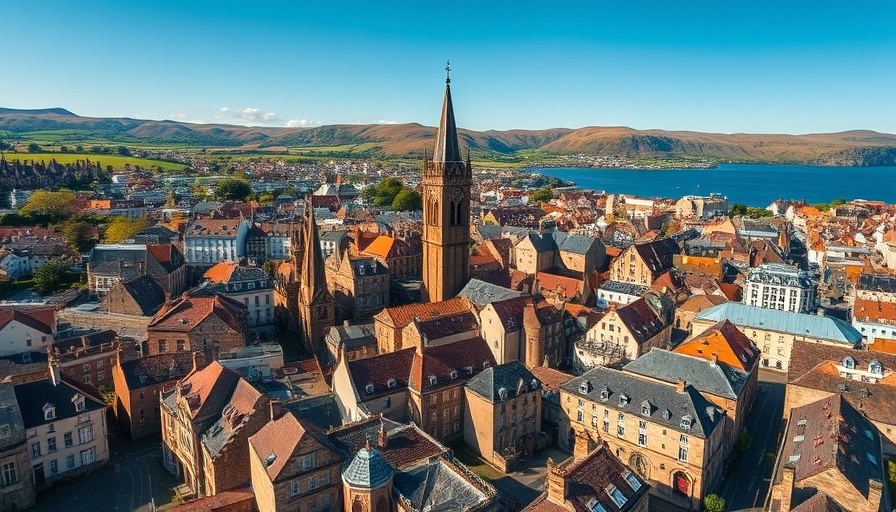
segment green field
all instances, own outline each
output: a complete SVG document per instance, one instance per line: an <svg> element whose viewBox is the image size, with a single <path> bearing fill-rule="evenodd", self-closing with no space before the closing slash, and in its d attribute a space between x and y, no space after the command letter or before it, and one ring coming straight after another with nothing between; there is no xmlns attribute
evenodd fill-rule
<svg viewBox="0 0 896 512"><path fill-rule="evenodd" d="M103 167L111 166L116 170L124 169L125 165L136 166L148 169L160 168L166 171L179 171L188 167L186 164L166 161L146 159L128 156L88 154L54 153L18 153L4 152L4 158L8 161L18 160L25 161L49 162L54 159L61 164L72 163L87 160L100 163Z"/></svg>

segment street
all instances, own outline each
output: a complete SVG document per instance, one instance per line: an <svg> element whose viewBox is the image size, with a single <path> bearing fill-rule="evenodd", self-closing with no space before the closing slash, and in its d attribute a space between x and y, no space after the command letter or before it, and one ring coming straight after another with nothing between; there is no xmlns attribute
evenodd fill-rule
<svg viewBox="0 0 896 512"><path fill-rule="evenodd" d="M767 453L777 454L779 433L782 423L786 376L778 372L760 370L759 385L753 407L746 421L746 427L752 436L752 443L749 449L732 464L717 493L725 499L728 510L732 512L754 510L760 510L769 491L772 463L767 460Z"/></svg>

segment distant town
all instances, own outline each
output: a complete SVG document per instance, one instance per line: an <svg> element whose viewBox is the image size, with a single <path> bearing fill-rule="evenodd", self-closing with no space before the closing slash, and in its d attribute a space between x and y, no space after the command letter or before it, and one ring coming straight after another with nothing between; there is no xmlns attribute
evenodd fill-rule
<svg viewBox="0 0 896 512"><path fill-rule="evenodd" d="M3 147L0 171L0 510L400 512L891 511L896 500L896 205L862 199L809 204L797 196L760 206L730 203L724 194L648 197L588 190L530 169L475 165L457 132L449 79L437 134L418 161L345 158L320 153L300 162L281 155L220 159L199 148L148 148L98 142L48 147L27 140ZM582 167L633 167L634 159L579 155L564 160ZM691 167L712 167L709 160L691 160Z"/></svg>

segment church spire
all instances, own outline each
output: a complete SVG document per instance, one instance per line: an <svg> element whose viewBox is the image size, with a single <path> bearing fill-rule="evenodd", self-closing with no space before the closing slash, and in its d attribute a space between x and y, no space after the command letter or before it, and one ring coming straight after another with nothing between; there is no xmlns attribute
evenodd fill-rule
<svg viewBox="0 0 896 512"><path fill-rule="evenodd" d="M432 161L438 163L459 162L463 162L457 135L457 131L451 96L450 85L450 61L446 66L446 88L441 117Z"/></svg>
<svg viewBox="0 0 896 512"><path fill-rule="evenodd" d="M301 284L301 299L306 304L310 304L322 291L327 292L324 264L318 231L314 216L314 210L309 197L305 209L303 221L304 252L302 261Z"/></svg>

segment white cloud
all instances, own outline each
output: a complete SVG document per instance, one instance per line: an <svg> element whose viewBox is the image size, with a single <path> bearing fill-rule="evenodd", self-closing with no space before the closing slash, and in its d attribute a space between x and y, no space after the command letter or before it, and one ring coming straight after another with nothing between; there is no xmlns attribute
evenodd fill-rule
<svg viewBox="0 0 896 512"><path fill-rule="evenodd" d="M388 125L397 124L397 121L393 120L380 120L376 123L379 124L386 124Z"/></svg>
<svg viewBox="0 0 896 512"><path fill-rule="evenodd" d="M228 119L242 121L252 123L270 124L278 121L279 119L276 113L270 112L263 112L260 108L248 107L242 109L225 106L219 110L220 116L216 117L220 119Z"/></svg>
<svg viewBox="0 0 896 512"><path fill-rule="evenodd" d="M306 127L317 126L321 124L319 121L316 121L304 119L291 119L286 123L286 127L292 127L290 128L301 127Z"/></svg>

